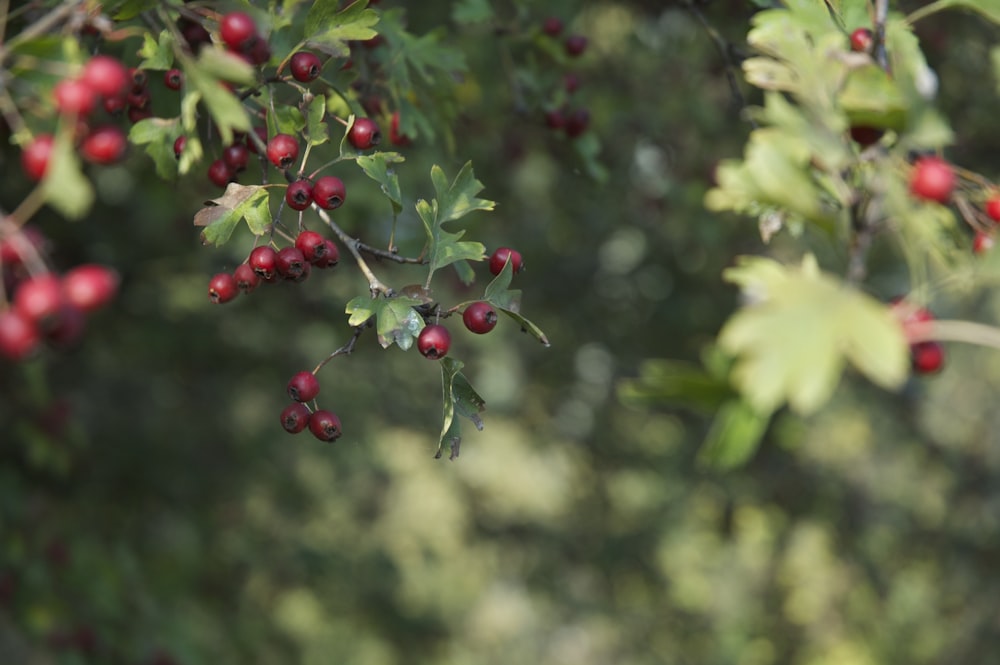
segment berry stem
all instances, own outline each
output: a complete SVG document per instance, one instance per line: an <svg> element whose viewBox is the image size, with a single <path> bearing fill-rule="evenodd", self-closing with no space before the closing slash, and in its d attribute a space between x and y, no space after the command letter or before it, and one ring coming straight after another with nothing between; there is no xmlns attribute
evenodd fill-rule
<svg viewBox="0 0 1000 665"><path fill-rule="evenodd" d="M888 10L888 0L875 0L875 28L873 36L874 41L873 46L873 51L875 59L881 69L888 73L890 70L887 52L885 46L885 25L887 20Z"/></svg>
<svg viewBox="0 0 1000 665"><path fill-rule="evenodd" d="M362 243L348 235L335 223L326 211L314 205L314 208L324 223L331 228L345 245L354 257L360 269L365 276L369 283L369 288L373 296L380 294L388 296L393 295L393 290L381 282L375 275L361 255L359 247Z"/></svg>
<svg viewBox="0 0 1000 665"><path fill-rule="evenodd" d="M359 338L371 320L371 319L359 325L354 327L354 331L349 341L334 351L317 365L312 371L315 376L326 364L336 357L342 355L350 355L353 351L356 344Z"/></svg>
<svg viewBox="0 0 1000 665"><path fill-rule="evenodd" d="M994 348L1000 350L1000 328L990 325L961 320L935 320L911 324L907 328L907 338L912 343L928 341L942 341L961 342Z"/></svg>

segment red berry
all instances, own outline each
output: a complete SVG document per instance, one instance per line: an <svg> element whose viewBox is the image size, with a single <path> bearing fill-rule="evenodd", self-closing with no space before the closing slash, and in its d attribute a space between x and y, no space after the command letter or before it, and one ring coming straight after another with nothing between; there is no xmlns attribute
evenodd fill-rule
<svg viewBox="0 0 1000 665"><path fill-rule="evenodd" d="M182 17L178 22L178 26L183 37L191 51L196 53L200 51L201 47L211 43L211 35L201 24Z"/></svg>
<svg viewBox="0 0 1000 665"><path fill-rule="evenodd" d="M184 149L187 140L186 136L183 135L178 137L175 141L173 145L173 149L176 159L180 157Z"/></svg>
<svg viewBox="0 0 1000 665"><path fill-rule="evenodd" d="M297 402L307 402L315 399L320 391L320 385L317 378L312 372L306 371L301 371L294 375L289 381L287 385L287 392L292 399Z"/></svg>
<svg viewBox="0 0 1000 665"><path fill-rule="evenodd" d="M239 293L236 281L232 274L228 273L218 273L211 278L208 291L211 302L215 304L221 304L226 303L234 299Z"/></svg>
<svg viewBox="0 0 1000 665"><path fill-rule="evenodd" d="M520 253L507 247L499 247L491 256L489 260L489 270L494 275L499 275L509 258L513 273L518 273L522 268L522 257Z"/></svg>
<svg viewBox="0 0 1000 665"><path fill-rule="evenodd" d="M106 98L118 97L126 90L130 83L129 70L116 58L104 55L98 55L91 58L84 67L81 78L94 92Z"/></svg>
<svg viewBox="0 0 1000 665"><path fill-rule="evenodd" d="M973 250L975 254L981 254L991 250L995 243L995 239L993 235L977 231L973 239Z"/></svg>
<svg viewBox="0 0 1000 665"><path fill-rule="evenodd" d="M865 126L855 126L850 128L850 136L855 142L864 147L877 143L884 134L884 130L877 128Z"/></svg>
<svg viewBox="0 0 1000 665"><path fill-rule="evenodd" d="M167 88L173 90L180 90L183 84L184 79L182 71L175 68L166 71L164 75L164 83Z"/></svg>
<svg viewBox="0 0 1000 665"><path fill-rule="evenodd" d="M346 192L344 184L340 178L333 176L323 176L317 180L312 190L312 195L313 199L321 208L328 209L335 209L341 206L346 198Z"/></svg>
<svg viewBox="0 0 1000 665"><path fill-rule="evenodd" d="M956 183L956 177L952 168L949 163L937 157L930 156L918 159L914 165L910 180L910 192L917 198L934 201L944 204L948 203Z"/></svg>
<svg viewBox="0 0 1000 665"><path fill-rule="evenodd" d="M211 182L220 187L226 187L231 182L235 182L235 174L223 160L220 158L213 161L210 165L208 171L208 177Z"/></svg>
<svg viewBox="0 0 1000 665"><path fill-rule="evenodd" d="M300 250L295 247L286 247L277 252L275 267L278 274L283 278L289 280L296 280L303 276L309 264Z"/></svg>
<svg viewBox="0 0 1000 665"><path fill-rule="evenodd" d="M105 165L116 163L124 157L127 146L127 139L123 130L116 126L108 125L94 129L83 141L80 147L81 154L88 162Z"/></svg>
<svg viewBox="0 0 1000 665"><path fill-rule="evenodd" d="M79 79L64 79L56 84L53 89L53 94L57 110L63 114L84 116L91 112L97 100L95 93L91 86Z"/></svg>
<svg viewBox="0 0 1000 665"><path fill-rule="evenodd" d="M391 117L390 130L390 142L396 146L405 146L411 144L411 139L400 131L400 115L399 111L395 111Z"/></svg>
<svg viewBox="0 0 1000 665"><path fill-rule="evenodd" d="M339 249L332 239L325 239L325 250L323 256L318 258L312 263L318 268L325 268L337 266L339 259Z"/></svg>
<svg viewBox="0 0 1000 665"><path fill-rule="evenodd" d="M376 123L369 118L363 117L356 118L348 134L348 140L355 149L360 150L366 150L378 145L381 139L380 131Z"/></svg>
<svg viewBox="0 0 1000 665"><path fill-rule="evenodd" d="M874 34L869 28L857 28L851 33L850 38L851 49L856 52L870 52L874 39Z"/></svg>
<svg viewBox="0 0 1000 665"><path fill-rule="evenodd" d="M303 179L290 183L286 191L285 202L293 209L299 211L304 210L309 207L313 199L313 185L307 180Z"/></svg>
<svg viewBox="0 0 1000 665"><path fill-rule="evenodd" d="M341 436L342 432L340 419L332 412L325 410L318 410L311 415L308 426L312 434L317 438L322 441L332 442Z"/></svg>
<svg viewBox="0 0 1000 665"><path fill-rule="evenodd" d="M590 118L589 110L581 108L576 110L567 117L564 129L567 137L574 138L584 133L589 126Z"/></svg>
<svg viewBox="0 0 1000 665"><path fill-rule="evenodd" d="M296 139L290 135L286 134L276 134L267 144L267 155L270 161L278 167L284 169L290 167L298 157L299 151L299 145Z"/></svg>
<svg viewBox="0 0 1000 665"><path fill-rule="evenodd" d="M425 357L431 359L439 359L447 355L450 345L451 339L450 334L446 327L440 324L431 324L424 327L418 336L417 345L419 352Z"/></svg>
<svg viewBox="0 0 1000 665"><path fill-rule="evenodd" d="M1000 223L1000 196L995 195L988 199L985 205L986 214L995 222Z"/></svg>
<svg viewBox="0 0 1000 665"><path fill-rule="evenodd" d="M563 23L561 19L557 17L547 17L542 24L542 31L546 34L552 37L558 36L563 31Z"/></svg>
<svg viewBox="0 0 1000 665"><path fill-rule="evenodd" d="M127 106L126 95L120 95L115 97L108 97L103 100L102 105L106 112L111 115L116 116L120 114L126 109Z"/></svg>
<svg viewBox="0 0 1000 665"><path fill-rule="evenodd" d="M256 247L252 250L248 258L248 263L256 274L262 279L266 281L272 281L276 278L277 272L276 266L277 260L277 253L270 245L264 245Z"/></svg>
<svg viewBox="0 0 1000 665"><path fill-rule="evenodd" d="M233 276L239 291L247 295L256 288L260 282L260 278L251 266L247 263L242 263L234 271Z"/></svg>
<svg viewBox="0 0 1000 665"><path fill-rule="evenodd" d="M127 112L127 116L130 122L134 124L142 120L153 117L152 109L146 108L130 107Z"/></svg>
<svg viewBox="0 0 1000 665"><path fill-rule="evenodd" d="M146 86L134 86L125 97L125 101L131 109L146 109L149 105L151 101L151 94Z"/></svg>
<svg viewBox="0 0 1000 665"><path fill-rule="evenodd" d="M586 50L588 43L587 38L581 35L575 34L568 37L567 38L564 45L567 54L572 57L576 57L582 54Z"/></svg>
<svg viewBox="0 0 1000 665"><path fill-rule="evenodd" d="M61 280L55 273L46 273L41 275L30 277L19 285L14 293L12 305L25 319L40 327L44 327L49 320L56 316L65 302Z"/></svg>
<svg viewBox="0 0 1000 665"><path fill-rule="evenodd" d="M305 259L310 263L315 264L325 258L327 250L326 238L314 231L304 230L296 238L295 245L302 253Z"/></svg>
<svg viewBox="0 0 1000 665"><path fill-rule="evenodd" d="M67 348L77 343L85 331L86 323L84 312L78 308L68 304L64 304L45 333L45 339L56 347Z"/></svg>
<svg viewBox="0 0 1000 665"><path fill-rule="evenodd" d="M261 65L265 64L270 60L271 54L271 50L269 45L264 39L256 38L252 40L249 49L244 48L244 52L252 65Z"/></svg>
<svg viewBox="0 0 1000 665"><path fill-rule="evenodd" d="M243 171L247 168L249 161L249 150L245 144L241 142L239 143L234 143L226 147L223 151L222 158L225 163L235 174Z"/></svg>
<svg viewBox="0 0 1000 665"><path fill-rule="evenodd" d="M306 51L299 51L292 56L290 62L290 70L294 78L301 82L310 82L318 78L321 72L322 66L320 58L312 52Z"/></svg>
<svg viewBox="0 0 1000 665"><path fill-rule="evenodd" d="M13 309L0 312L0 355L12 361L18 361L26 358L36 350L40 342L40 337L35 324Z"/></svg>
<svg viewBox="0 0 1000 665"><path fill-rule="evenodd" d="M120 280L117 272L107 266L96 264L83 264L72 269L62 276L62 289L67 302L85 312L94 311L104 306L112 300L117 293Z"/></svg>
<svg viewBox="0 0 1000 665"><path fill-rule="evenodd" d="M463 313L463 321L468 330L477 334L484 334L490 332L496 325L498 321L498 317L496 312L490 304L484 301L478 301L467 306Z"/></svg>
<svg viewBox="0 0 1000 665"><path fill-rule="evenodd" d="M560 109L551 109L545 112L545 122L547 127L556 130L564 128L566 124L566 118L564 112Z"/></svg>
<svg viewBox="0 0 1000 665"><path fill-rule="evenodd" d="M241 12L230 12L223 16L219 23L221 40L232 50L239 51L246 46L252 46L251 42L257 35L257 28L253 20L248 14Z"/></svg>
<svg viewBox="0 0 1000 665"><path fill-rule="evenodd" d="M35 137L33 141L25 147L21 155L22 169L29 178L35 181L41 180L47 170L54 142L53 136L48 134L42 134Z"/></svg>
<svg viewBox="0 0 1000 665"><path fill-rule="evenodd" d="M298 433L304 430L308 425L312 415L308 408L303 403L295 402L287 406L281 413L281 420L282 426L288 433Z"/></svg>
<svg viewBox="0 0 1000 665"><path fill-rule="evenodd" d="M145 89L148 83L148 76L145 70L137 68L130 68L129 73L131 79L132 87L132 91Z"/></svg>
<svg viewBox="0 0 1000 665"><path fill-rule="evenodd" d="M914 372L921 374L930 374L938 371L942 368L944 360L944 350L940 342L930 341L915 344L911 346L911 361Z"/></svg>

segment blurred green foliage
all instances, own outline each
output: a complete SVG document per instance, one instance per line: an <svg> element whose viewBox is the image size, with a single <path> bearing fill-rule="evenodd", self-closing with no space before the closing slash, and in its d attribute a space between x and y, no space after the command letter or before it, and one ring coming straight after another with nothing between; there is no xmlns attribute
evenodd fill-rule
<svg viewBox="0 0 1000 665"><path fill-rule="evenodd" d="M99 260L118 266L124 280L118 306L93 318L83 346L74 352L0 370L0 660L8 663L605 664L832 665L982 663L1000 651L996 598L1000 595L1000 412L1000 355L979 348L949 347L948 369L892 395L850 375L824 410L807 417L778 412L757 455L738 471L712 472L697 462L710 421L698 410L621 405L615 387L650 357L695 363L735 305L735 291L720 278L734 255L763 251L753 222L706 213L702 203L717 160L739 154L750 127L738 114L719 53L694 14L678 3L564 0L501 16L522 30L552 12L591 41L586 55L574 66L608 180L596 181L569 142L545 128L543 118L518 113L506 64L522 53L490 24L464 26L452 36L472 72L459 91L463 112L450 157L437 145L415 143L399 171L403 192L426 197L426 174L434 162L453 174L470 158L496 211L477 220L476 239L520 249L528 268L516 278L525 306L553 344L546 349L504 320L490 336L454 335L472 382L486 401L485 430L467 432L457 461L436 460L440 373L436 364L364 336L352 356L335 359L321 374L324 393L344 421L344 437L331 446L281 431L286 379L349 339L344 306L364 280L346 263L301 285L280 284L219 308L205 298L207 276L241 262L249 246L201 247L190 218L213 191L198 181L163 182L139 150L126 165L94 173L101 206L77 223L44 211L35 221L53 240L57 265ZM955 160L996 178L996 93L985 54L996 33L969 15L948 14L917 30L941 81L941 105L958 131ZM356 173L340 224L375 241L387 237L392 215L377 185ZM724 38L740 45L753 7L721 0L699 10ZM1000 299L991 292L931 304L939 314L997 321ZM15 148L3 149L0 205L9 210L22 190ZM450 3L438 0L407 14L415 32L449 23ZM890 258L874 255L872 281L885 295L904 288ZM424 233L414 212L402 213L398 243L418 250Z"/></svg>

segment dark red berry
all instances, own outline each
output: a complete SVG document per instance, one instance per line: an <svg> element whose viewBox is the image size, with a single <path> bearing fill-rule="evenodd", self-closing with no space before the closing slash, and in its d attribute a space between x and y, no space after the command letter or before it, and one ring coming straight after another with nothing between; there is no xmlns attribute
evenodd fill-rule
<svg viewBox="0 0 1000 665"><path fill-rule="evenodd" d="M12 361L23 360L35 352L40 342L40 337L35 324L13 309L0 312L0 356Z"/></svg>
<svg viewBox="0 0 1000 665"><path fill-rule="evenodd" d="M277 275L277 253L270 245L263 245L257 247L252 250L248 258L248 263L256 274L262 279L266 281L273 281Z"/></svg>
<svg viewBox="0 0 1000 665"><path fill-rule="evenodd" d="M322 66L320 58L312 52L306 51L299 51L293 55L290 61L290 70L293 77L300 82L310 82L318 78L321 72Z"/></svg>
<svg viewBox="0 0 1000 665"><path fill-rule="evenodd" d="M134 86L124 98L129 107L133 109L144 109L148 107L151 101L151 92L144 86Z"/></svg>
<svg viewBox="0 0 1000 665"><path fill-rule="evenodd" d="M246 46L252 46L251 42L257 35L257 28L253 20L248 14L241 12L230 12L223 16L219 24L221 40L233 51L240 51Z"/></svg>
<svg viewBox="0 0 1000 665"><path fill-rule="evenodd" d="M277 253L275 267L278 275L287 280L295 280L301 277L309 265L301 251L295 247L284 247Z"/></svg>
<svg viewBox="0 0 1000 665"><path fill-rule="evenodd" d="M265 64L270 60L271 54L271 50L269 44L264 39L256 38L252 40L249 50L245 47L243 52L249 60L252 65L261 65Z"/></svg>
<svg viewBox="0 0 1000 665"><path fill-rule="evenodd" d="M943 347L939 342L931 341L926 341L915 344L911 346L911 359L914 372L921 374L929 374L937 372L942 368L944 360L944 351Z"/></svg>
<svg viewBox="0 0 1000 665"><path fill-rule="evenodd" d="M123 130L119 127L112 125L106 125L95 129L88 134L81 143L80 152L84 159L93 163L104 165L116 163L124 157L127 146L127 139Z"/></svg>
<svg viewBox="0 0 1000 665"><path fill-rule="evenodd" d="M131 68L129 71L133 90L140 90L140 91L146 87L148 83L148 76L145 70L137 68Z"/></svg>
<svg viewBox="0 0 1000 665"><path fill-rule="evenodd" d="M233 276L238 289L241 293L248 294L254 290L260 282L260 278L248 263L242 263L234 271Z"/></svg>
<svg viewBox="0 0 1000 665"><path fill-rule="evenodd" d="M545 112L545 122L547 127L554 130L563 129L566 124L566 118L564 112L560 109L551 109Z"/></svg>
<svg viewBox="0 0 1000 665"><path fill-rule="evenodd" d="M235 279L231 273L218 273L211 278L208 291L211 302L217 304L222 304L233 300L239 293Z"/></svg>
<svg viewBox="0 0 1000 665"><path fill-rule="evenodd" d="M153 117L152 109L148 108L144 108L130 107L127 112L127 116L130 122L134 124L142 120Z"/></svg>
<svg viewBox="0 0 1000 665"><path fill-rule="evenodd" d="M431 324L424 327L418 336L417 345L419 352L425 357L431 359L438 359L443 358L447 354L450 347L451 337L447 328L440 324Z"/></svg>
<svg viewBox="0 0 1000 665"><path fill-rule="evenodd" d="M572 57L576 57L582 54L586 49L588 45L588 41L585 36L577 34L569 35L564 44L566 53Z"/></svg>
<svg viewBox="0 0 1000 665"><path fill-rule="evenodd" d="M325 410L317 410L310 417L308 426L312 434L318 439L322 441L332 442L341 436L342 432L340 419L332 412Z"/></svg>
<svg viewBox="0 0 1000 665"><path fill-rule="evenodd" d="M61 279L53 273L47 273L28 278L19 285L13 295L12 308L28 321L40 328L45 328L56 316L65 303L65 297L63 292Z"/></svg>
<svg viewBox="0 0 1000 665"><path fill-rule="evenodd" d="M884 130L877 128L865 126L854 126L850 128L850 136L855 142L864 147L877 143L884 134Z"/></svg>
<svg viewBox="0 0 1000 665"><path fill-rule="evenodd" d="M178 22L178 26L183 37L191 51L195 53L199 52L202 46L206 45L211 43L211 35L201 24L182 17Z"/></svg>
<svg viewBox="0 0 1000 665"><path fill-rule="evenodd" d="M318 268L325 268L337 266L339 259L339 249L332 239L325 239L325 251L322 257L316 258L318 259L312 263Z"/></svg>
<svg viewBox="0 0 1000 665"><path fill-rule="evenodd" d="M62 276L62 291L67 302L85 312L89 312L99 309L107 304L116 296L120 280L118 273L111 268L98 264L83 264L72 269Z"/></svg>
<svg viewBox="0 0 1000 665"><path fill-rule="evenodd" d="M304 179L290 183L286 191L285 202L293 209L299 211L304 210L309 207L313 199L313 186L309 181Z"/></svg>
<svg viewBox="0 0 1000 665"><path fill-rule="evenodd" d="M128 68L114 57L103 55L98 55L91 58L85 65L80 79L85 83L96 93L105 98L119 97L131 83Z"/></svg>
<svg viewBox="0 0 1000 665"><path fill-rule="evenodd" d="M308 425L312 414L306 405L298 402L287 405L281 414L281 419L282 427L288 432L294 434L303 431Z"/></svg>
<svg viewBox="0 0 1000 665"><path fill-rule="evenodd" d="M348 140L355 149L360 150L367 150L379 144L381 139L380 131L376 123L369 118L363 117L356 118L348 134Z"/></svg>
<svg viewBox="0 0 1000 665"><path fill-rule="evenodd" d="M178 69L170 69L165 72L164 77L164 83L167 88L173 90L180 90L183 84L184 79L182 71Z"/></svg>
<svg viewBox="0 0 1000 665"><path fill-rule="evenodd" d="M856 52L870 52L874 41L874 34L869 28L857 28L851 33L850 38L851 49Z"/></svg>
<svg viewBox="0 0 1000 665"><path fill-rule="evenodd" d="M564 129L567 137L574 138L584 133L589 126L590 120L589 110L581 108L576 110L567 117Z"/></svg>
<svg viewBox="0 0 1000 665"><path fill-rule="evenodd" d="M77 343L83 335L86 327L86 321L84 312L78 308L68 303L62 306L51 324L45 332L45 339L54 346L63 349L71 347Z"/></svg>
<svg viewBox="0 0 1000 665"><path fill-rule="evenodd" d="M276 134L267 144L267 155L270 161L278 167L284 169L290 167L298 157L299 151L299 145L296 139L290 135L286 134Z"/></svg>
<svg viewBox="0 0 1000 665"><path fill-rule="evenodd" d="M173 145L173 149L176 159L180 157L184 149L187 140L186 136L183 135L178 137L175 141Z"/></svg>
<svg viewBox="0 0 1000 665"><path fill-rule="evenodd" d="M220 187L226 187L231 182L235 182L235 173L228 166L223 159L220 158L213 161L210 165L208 171L208 177L211 182Z"/></svg>
<svg viewBox="0 0 1000 665"><path fill-rule="evenodd" d="M236 173L242 172L247 168L249 161L249 150L245 144L241 142L239 143L234 143L228 146L223 150L222 159L231 170Z"/></svg>
<svg viewBox="0 0 1000 665"><path fill-rule="evenodd" d="M542 24L542 31L546 34L552 37L558 36L563 31L563 23L561 19L557 17L547 17Z"/></svg>
<svg viewBox="0 0 1000 665"><path fill-rule="evenodd" d="M499 247L491 256L489 260L489 270L494 275L499 275L509 258L513 273L518 273L522 268L522 256L518 251L505 247Z"/></svg>
<svg viewBox="0 0 1000 665"><path fill-rule="evenodd" d="M396 146L406 146L411 143L411 139L400 131L400 115L399 111L395 111L391 117L390 128L390 142Z"/></svg>
<svg viewBox="0 0 1000 665"><path fill-rule="evenodd" d="M335 209L341 206L346 198L346 192L344 184L340 178L333 176L322 176L316 182L312 190L312 195L313 199L321 208L328 209Z"/></svg>
<svg viewBox="0 0 1000 665"><path fill-rule="evenodd" d="M80 79L65 79L58 82L53 89L53 95L57 109L61 114L85 116L91 112L97 101L97 96L92 87Z"/></svg>
<svg viewBox="0 0 1000 665"><path fill-rule="evenodd" d="M302 253L307 262L315 264L324 259L327 253L327 249L326 238L314 231L304 230L296 238L295 245Z"/></svg>
<svg viewBox="0 0 1000 665"><path fill-rule="evenodd" d="M301 371L294 375L289 381L287 385L287 391L292 400L299 402L307 402L315 399L320 391L320 385L316 376L312 372L306 371Z"/></svg>
<svg viewBox="0 0 1000 665"><path fill-rule="evenodd" d="M478 301L467 306L463 313L463 322L469 331L478 334L484 334L490 332L496 325L498 321L498 317L496 312L490 304L484 301Z"/></svg>
<svg viewBox="0 0 1000 665"><path fill-rule="evenodd" d="M40 134L30 143L24 149L21 156L22 169L29 178L35 181L42 180L47 170L54 142L53 136L48 134Z"/></svg>
<svg viewBox="0 0 1000 665"><path fill-rule="evenodd" d="M115 97L108 97L103 100L102 105L106 112L111 115L116 116L120 114L126 109L127 106L126 95L120 95Z"/></svg>
<svg viewBox="0 0 1000 665"><path fill-rule="evenodd" d="M910 191L916 198L947 204L950 199L956 183L956 177L952 166L944 160L934 156L929 156L918 159L913 168L910 179Z"/></svg>

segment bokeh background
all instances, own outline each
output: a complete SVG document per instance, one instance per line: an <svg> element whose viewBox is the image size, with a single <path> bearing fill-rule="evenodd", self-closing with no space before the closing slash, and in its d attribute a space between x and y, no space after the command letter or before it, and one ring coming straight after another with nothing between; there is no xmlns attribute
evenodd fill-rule
<svg viewBox="0 0 1000 665"><path fill-rule="evenodd" d="M553 13L591 41L573 70L583 83L574 98L588 107L606 179L595 179L569 141L514 105L504 54L557 82L562 75L490 25L454 27L449 1L432 0L409 9L415 34L445 24L469 61L453 149L415 142L399 169L410 212L415 197L430 195L426 173L433 162L452 174L469 158L498 209L469 218L470 238L518 248L525 257L523 310L553 341L546 349L505 321L489 336L455 335L453 351L488 404L482 433L468 426L458 460L434 460L440 416L439 371L413 351L381 350L370 335L320 373L324 404L339 412L346 434L332 446L283 432L278 422L288 377L311 366L349 338L343 307L365 284L348 261L299 285L279 284L220 308L205 298L207 276L240 262L249 245L202 248L190 217L215 191L199 182L160 182L143 154L95 174L103 203L86 220L70 224L45 211L35 220L54 242L56 264L102 261L118 266L124 278L117 305L92 319L84 345L72 352L0 370L0 663L349 663L358 665L621 664L773 665L980 664L1000 657L1000 353L949 346L946 370L890 395L848 375L829 407L810 419L779 413L759 452L742 468L721 473L696 462L711 416L668 404L623 404L617 390L648 357L696 361L738 301L719 275L737 254L766 252L753 220L707 214L701 203L718 159L739 155L749 127L738 111L715 40L683 2L539 2L534 20ZM940 99L960 137L951 158L996 177L998 87L986 55L998 32L972 16L954 13L918 30L941 84ZM340 221L349 231L380 245L389 217L377 187L358 173ZM754 6L721 0L697 5L718 37L739 47ZM990 292L968 290L931 304L940 315L996 322L1000 301ZM4 147L1 191L8 210L26 186L16 171L17 149ZM872 267L874 290L906 289L890 252ZM419 221L408 211L401 243L420 249ZM406 268L377 265L393 281Z"/></svg>

